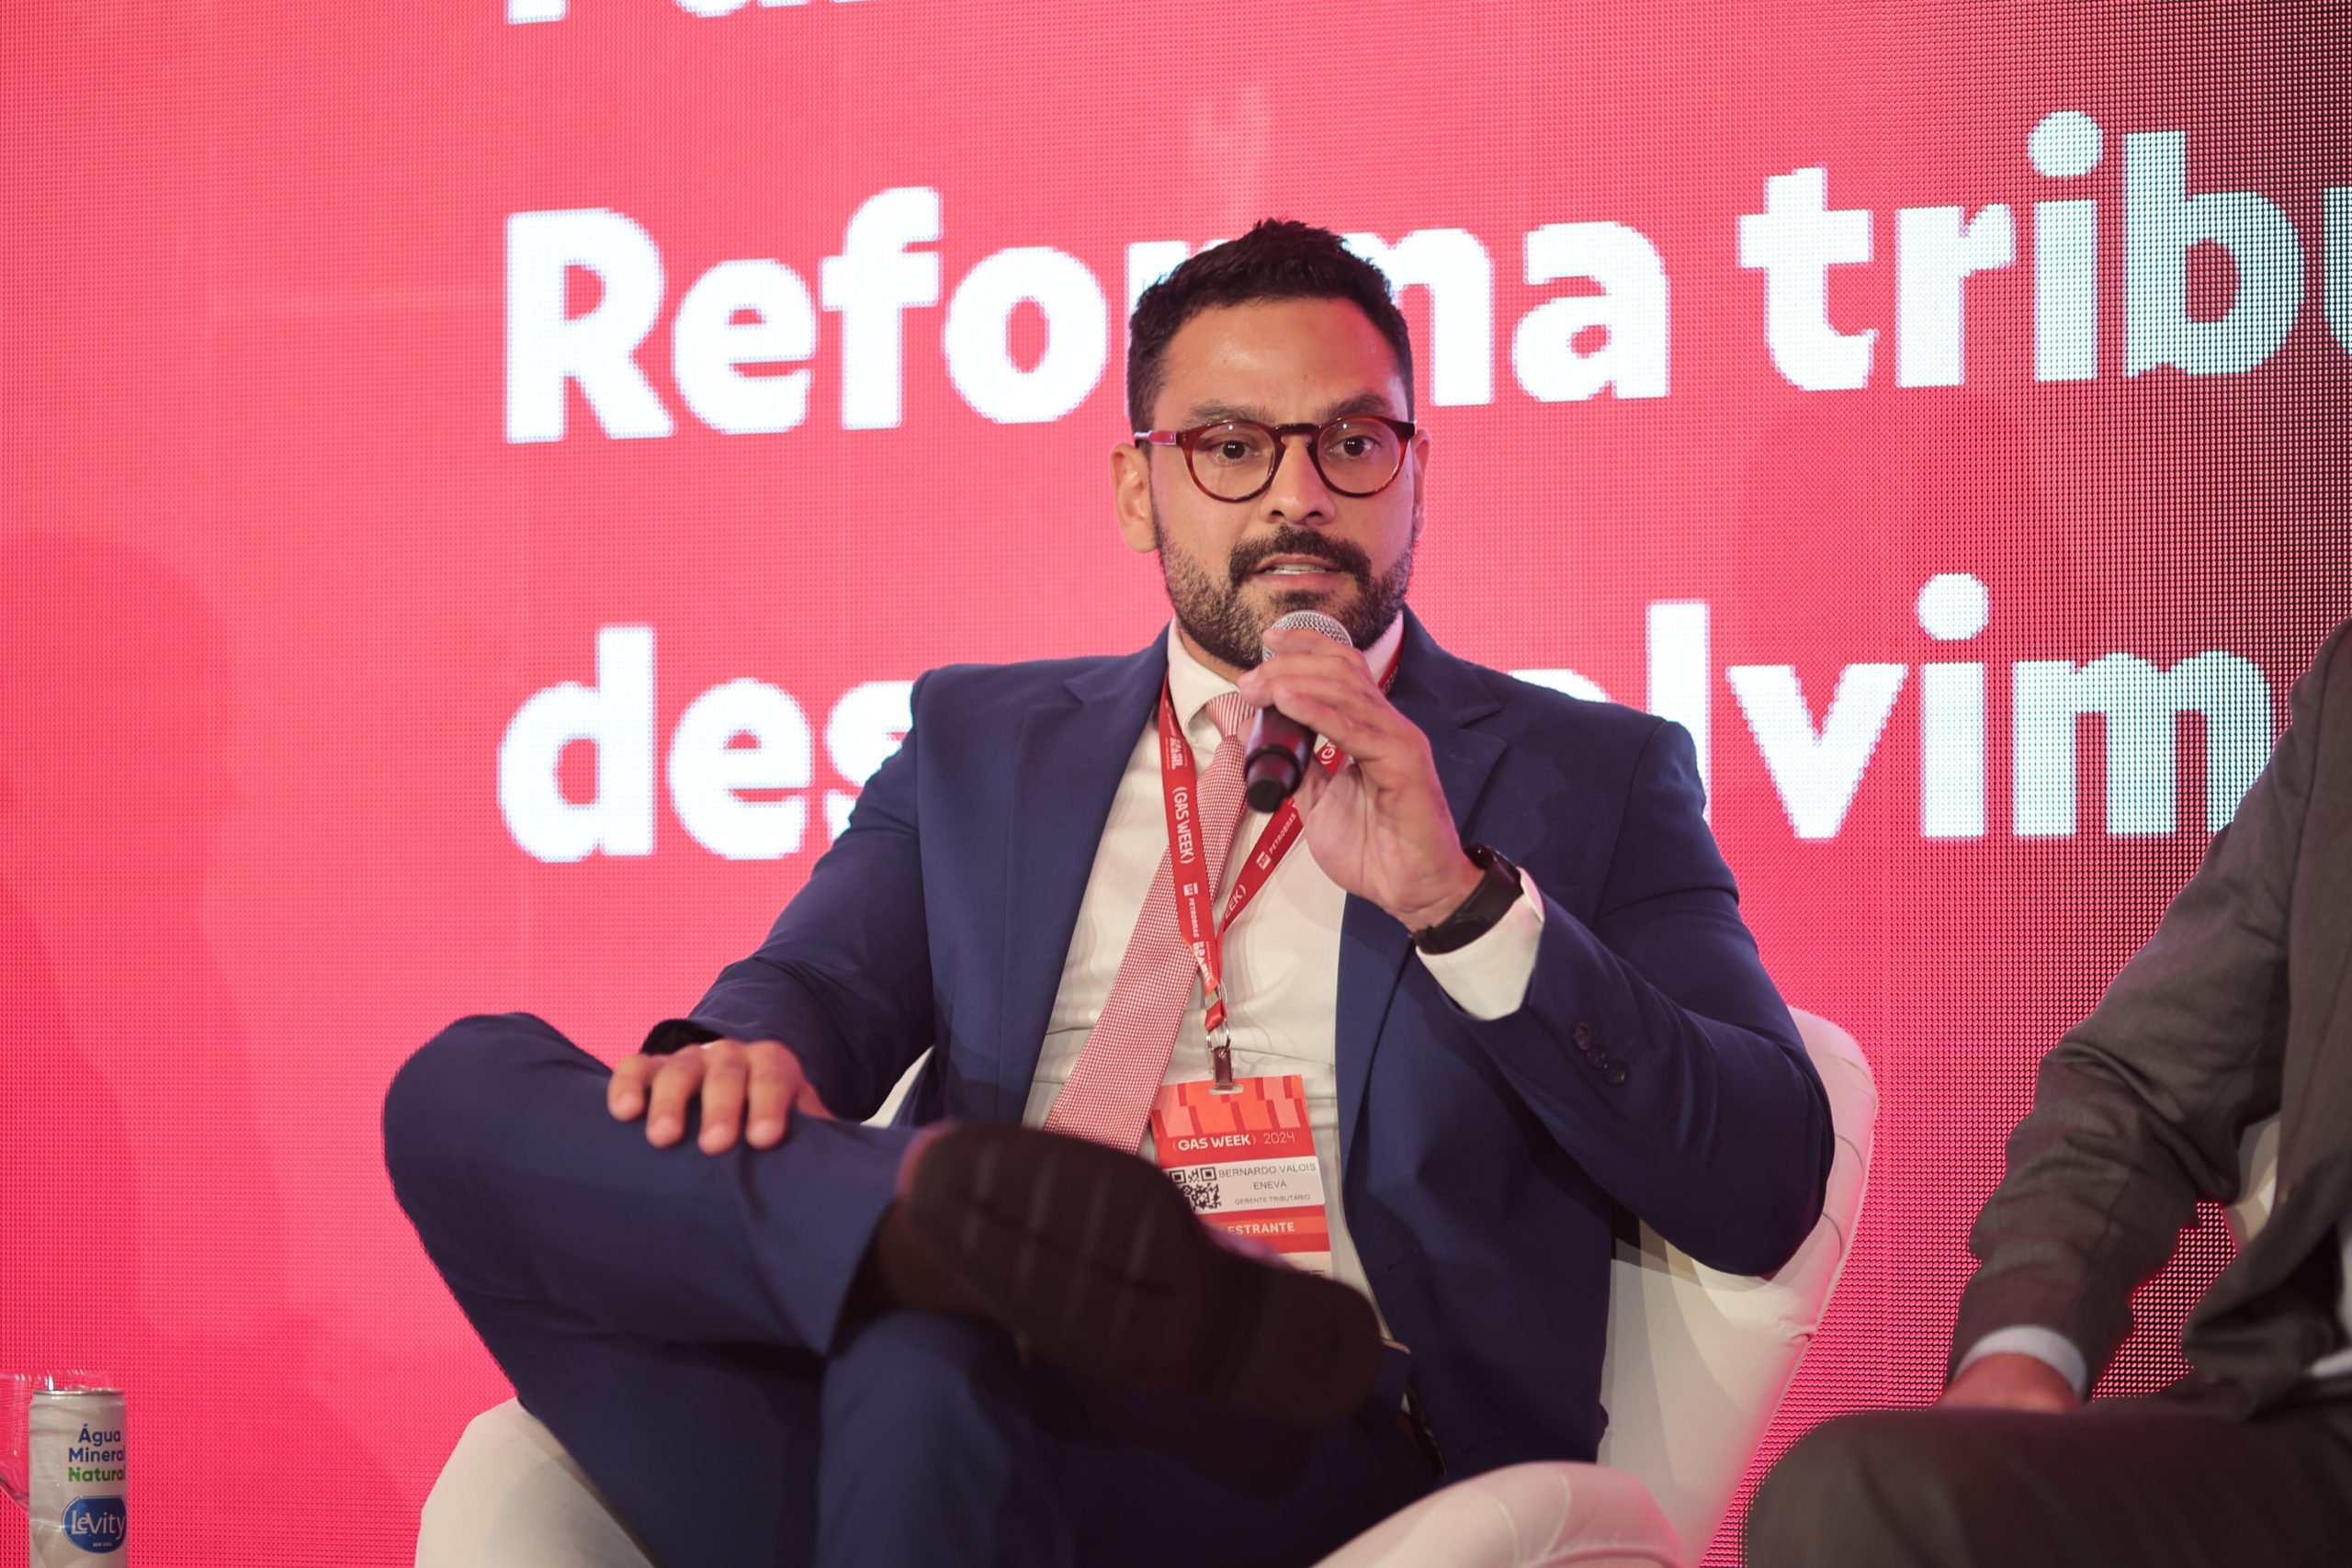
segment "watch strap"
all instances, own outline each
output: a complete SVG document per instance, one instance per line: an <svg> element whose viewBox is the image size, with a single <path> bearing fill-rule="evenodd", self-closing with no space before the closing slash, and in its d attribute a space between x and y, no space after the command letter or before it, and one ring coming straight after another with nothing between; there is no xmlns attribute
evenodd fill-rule
<svg viewBox="0 0 2352 1568"><path fill-rule="evenodd" d="M1409 933L1415 948L1425 954L1441 954L1466 947L1493 930L1517 903L1523 892L1517 867L1489 845L1475 844L1464 846L1464 853L1485 873L1479 884L1461 905L1442 921Z"/></svg>

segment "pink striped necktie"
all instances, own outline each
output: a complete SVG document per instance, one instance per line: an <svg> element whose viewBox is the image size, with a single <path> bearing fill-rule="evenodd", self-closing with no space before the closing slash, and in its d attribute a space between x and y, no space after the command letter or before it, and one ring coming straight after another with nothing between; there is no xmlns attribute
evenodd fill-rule
<svg viewBox="0 0 2352 1568"><path fill-rule="evenodd" d="M1153 1098L1162 1085L1199 972L1177 923L1170 858L1165 849L1102 1012L1046 1119L1046 1129L1131 1151L1140 1146ZM1201 817L1211 887L1222 888L1224 869L1241 816L1244 750L1237 739L1253 711L1238 693L1213 698L1207 712L1223 739L1201 777Z"/></svg>

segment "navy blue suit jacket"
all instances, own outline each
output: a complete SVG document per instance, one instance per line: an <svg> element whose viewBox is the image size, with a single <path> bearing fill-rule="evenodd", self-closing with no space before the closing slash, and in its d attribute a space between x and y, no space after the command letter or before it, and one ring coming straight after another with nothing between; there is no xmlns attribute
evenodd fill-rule
<svg viewBox="0 0 2352 1568"><path fill-rule="evenodd" d="M1539 958L1522 1007L1504 1019L1480 1022L1453 1005L1385 912L1352 897L1346 905L1335 1002L1343 1203L1371 1286L1393 1334L1409 1346L1427 1413L1456 1475L1539 1458L1591 1459L1606 1417L1598 1402L1613 1236L1635 1215L1696 1259L1737 1274L1769 1271L1790 1257L1817 1219L1834 1139L1825 1095L1737 910L1735 883L1707 828L1689 737L1660 718L1536 688L1448 655L1408 616L1393 703L1426 732L1463 840L1489 843L1531 872L1546 900ZM725 969L691 1020L713 1032L787 1042L830 1108L843 1118L868 1116L925 1047L935 1052L909 1117L1020 1118L1096 848L1122 773L1163 685L1165 639L1132 656L938 669L915 682L906 743L868 782L845 829L752 956Z"/></svg>

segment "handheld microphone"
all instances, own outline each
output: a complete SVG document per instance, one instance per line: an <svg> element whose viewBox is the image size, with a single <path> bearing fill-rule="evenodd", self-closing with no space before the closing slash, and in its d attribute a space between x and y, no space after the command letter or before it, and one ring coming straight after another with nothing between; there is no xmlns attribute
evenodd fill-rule
<svg viewBox="0 0 2352 1568"><path fill-rule="evenodd" d="M1259 709L1248 737L1244 769L1245 795L1250 808L1271 814L1297 789L1313 760L1314 732L1274 708ZM1351 649L1354 643L1344 626L1332 616L1312 610L1295 610L1280 616L1269 629L1309 629ZM1271 650L1261 647L1261 657L1271 657Z"/></svg>

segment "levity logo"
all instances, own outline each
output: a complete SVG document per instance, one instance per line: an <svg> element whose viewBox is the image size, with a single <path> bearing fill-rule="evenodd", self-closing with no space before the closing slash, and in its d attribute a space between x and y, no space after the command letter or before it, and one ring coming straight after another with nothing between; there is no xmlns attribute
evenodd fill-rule
<svg viewBox="0 0 2352 1568"><path fill-rule="evenodd" d="M127 1538L127 1509L121 1497L79 1497L66 1508L59 1527L67 1542L83 1553L106 1554L121 1549Z"/></svg>

